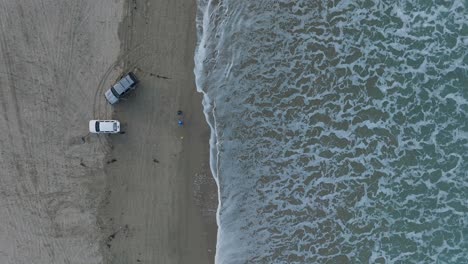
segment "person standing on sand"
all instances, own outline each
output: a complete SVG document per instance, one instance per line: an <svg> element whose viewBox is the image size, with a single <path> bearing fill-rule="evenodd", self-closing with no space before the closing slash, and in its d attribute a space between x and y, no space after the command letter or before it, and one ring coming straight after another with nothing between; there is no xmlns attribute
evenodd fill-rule
<svg viewBox="0 0 468 264"><path fill-rule="evenodd" d="M181 128L182 126L183 128L184 123L183 118L183 112L180 110L178 110L177 113L177 115L181 117L180 119L179 117L178 124Z"/></svg>

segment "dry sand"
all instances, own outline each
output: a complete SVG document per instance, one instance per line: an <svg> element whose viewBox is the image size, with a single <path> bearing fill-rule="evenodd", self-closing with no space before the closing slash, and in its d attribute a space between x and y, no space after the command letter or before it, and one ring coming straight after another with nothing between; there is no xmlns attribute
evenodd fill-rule
<svg viewBox="0 0 468 264"><path fill-rule="evenodd" d="M213 263L216 229L214 218L216 203L215 188L208 169L208 130L201 112L201 99L195 92L193 77L193 53L195 42L195 1L174 0L156 1L131 1L99 0L53 1L0 0L0 263L140 263ZM103 92L122 72L139 67L140 86L124 101L113 109L104 101ZM103 136L87 135L88 119L112 117L122 120L127 133L123 135ZM176 112L179 108L185 112L185 128L178 128Z"/></svg>
<svg viewBox="0 0 468 264"><path fill-rule="evenodd" d="M105 186L103 164L105 145L94 139L85 142L81 139L88 134L87 121L93 118L93 105L97 90L106 71L118 55L119 47L117 32L123 5L112 0L94 1L17 1L1 0L0 5L0 264L43 263L103 263L98 242L101 237L96 221L97 208Z"/></svg>

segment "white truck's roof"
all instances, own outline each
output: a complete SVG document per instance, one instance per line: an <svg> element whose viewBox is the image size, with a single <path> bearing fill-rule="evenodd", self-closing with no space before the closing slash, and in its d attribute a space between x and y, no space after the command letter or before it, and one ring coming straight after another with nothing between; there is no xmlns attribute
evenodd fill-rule
<svg viewBox="0 0 468 264"><path fill-rule="evenodd" d="M114 131L113 126L114 122L106 121L100 121L99 125L100 131Z"/></svg>

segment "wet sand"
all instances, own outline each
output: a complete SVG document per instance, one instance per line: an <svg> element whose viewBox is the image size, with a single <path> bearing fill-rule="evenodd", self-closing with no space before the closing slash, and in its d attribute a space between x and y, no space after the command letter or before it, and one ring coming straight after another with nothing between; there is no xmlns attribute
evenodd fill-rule
<svg viewBox="0 0 468 264"><path fill-rule="evenodd" d="M195 43L195 1L84 1L0 1L0 263L213 263L216 232L215 215L216 189L208 167L208 142L209 132L202 113L200 96L195 92L193 72L193 54ZM137 68L140 85L125 101L113 108L104 101L103 93L123 72ZM121 121L126 134L107 136L88 135L88 120L117 118ZM185 127L177 127L178 109L184 111Z"/></svg>
<svg viewBox="0 0 468 264"><path fill-rule="evenodd" d="M110 235L103 248L109 263L134 263L138 261L145 263L213 263L216 234L215 212L216 208L216 187L209 170L209 130L202 112L201 97L196 91L193 72L193 61L196 38L195 25L196 1L177 0L151 1L153 2L130 1L125 8L123 21L119 30L124 71L134 70L140 81L139 87L122 102L115 106L113 117L124 123L125 134L111 137L112 150L107 158L109 162L105 165L107 188L107 194L100 211L101 227ZM184 127L178 127L178 119L184 120ZM180 109L184 114L178 115Z"/></svg>

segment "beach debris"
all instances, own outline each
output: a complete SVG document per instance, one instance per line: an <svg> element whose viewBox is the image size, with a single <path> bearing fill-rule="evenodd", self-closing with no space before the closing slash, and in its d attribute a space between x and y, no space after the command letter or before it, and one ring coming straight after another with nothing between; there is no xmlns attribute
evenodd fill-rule
<svg viewBox="0 0 468 264"><path fill-rule="evenodd" d="M171 79L171 78L164 76L160 75L156 75L157 78L166 79Z"/></svg>
<svg viewBox="0 0 468 264"><path fill-rule="evenodd" d="M113 163L117 161L117 159L113 158L115 159L112 159L108 161L107 160L107 164Z"/></svg>
<svg viewBox="0 0 468 264"><path fill-rule="evenodd" d="M124 232L126 238L130 237L129 236L129 227L127 223L123 228L123 232Z"/></svg>
<svg viewBox="0 0 468 264"><path fill-rule="evenodd" d="M124 225L126 226L122 226L116 231L107 237L106 244L106 245L109 249L111 247L111 243L114 238L115 240L116 235L121 231L123 230L125 234L126 233L128 232L128 224ZM127 235L126 236L127 238Z"/></svg>
<svg viewBox="0 0 468 264"><path fill-rule="evenodd" d="M151 73L150 72L150 76L154 77L154 76L160 79L167 79L165 80L170 79L172 78L169 77L157 74Z"/></svg>
<svg viewBox="0 0 468 264"><path fill-rule="evenodd" d="M112 241L118 233L120 230L120 229L118 230L107 237L106 244L106 245L109 249L111 247L111 243Z"/></svg>

